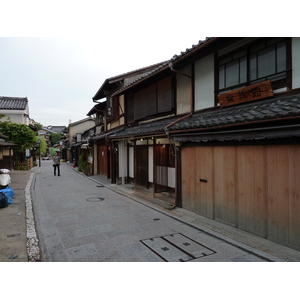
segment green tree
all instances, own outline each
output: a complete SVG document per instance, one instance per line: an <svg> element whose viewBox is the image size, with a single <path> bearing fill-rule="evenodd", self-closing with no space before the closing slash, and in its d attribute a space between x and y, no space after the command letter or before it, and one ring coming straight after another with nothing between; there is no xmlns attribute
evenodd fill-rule
<svg viewBox="0 0 300 300"><path fill-rule="evenodd" d="M44 137L38 136L36 136L36 141L40 140L39 150L41 155L42 156L46 156L47 149L46 140L45 141Z"/></svg>
<svg viewBox="0 0 300 300"><path fill-rule="evenodd" d="M41 123L35 122L35 127L36 125L37 130L39 130L43 128L43 125Z"/></svg>
<svg viewBox="0 0 300 300"><path fill-rule="evenodd" d="M35 134L27 125L23 124L13 123L9 121L4 121L6 122L0 122L0 131L2 134L7 136L9 140L13 142L17 145L14 152L19 155L20 160L22 160L22 154L24 154L24 150L27 148L32 148L37 140Z"/></svg>
<svg viewBox="0 0 300 300"><path fill-rule="evenodd" d="M64 135L65 134L51 133L50 137L51 143L52 147L53 146L59 142L60 140Z"/></svg>

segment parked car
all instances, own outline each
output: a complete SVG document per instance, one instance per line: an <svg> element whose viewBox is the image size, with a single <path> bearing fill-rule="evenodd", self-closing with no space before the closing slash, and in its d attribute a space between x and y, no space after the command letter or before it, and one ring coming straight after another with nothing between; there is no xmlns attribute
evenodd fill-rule
<svg viewBox="0 0 300 300"><path fill-rule="evenodd" d="M50 160L50 158L48 157L42 157L42 160Z"/></svg>

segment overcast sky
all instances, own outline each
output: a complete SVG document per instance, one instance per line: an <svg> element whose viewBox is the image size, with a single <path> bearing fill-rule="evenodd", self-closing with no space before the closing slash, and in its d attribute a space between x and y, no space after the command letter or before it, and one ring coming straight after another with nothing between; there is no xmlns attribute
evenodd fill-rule
<svg viewBox="0 0 300 300"><path fill-rule="evenodd" d="M185 47L184 39L180 42L162 42L153 40L149 44L147 39L143 38L123 46L117 40L107 45L95 38L28 38L0 38L0 61L1 69L6 71L0 73L0 92L1 96L27 97L29 101L30 118L44 125L67 125L70 119L74 122L86 117L87 112L95 105L92 98L106 78L112 77L130 71L169 59L176 53ZM199 37L194 37L194 43L198 42ZM188 41L188 46L191 47L192 41Z"/></svg>
<svg viewBox="0 0 300 300"><path fill-rule="evenodd" d="M10 0L6 5L1 4L0 37L0 96L28 97L30 118L44 125L65 125L83 119L94 105L92 98L102 84L107 78L164 61L169 59L209 36L215 36L220 33L225 36L247 36L237 24L243 17L234 16L235 23L230 23L233 19L224 11L230 2L220 2L218 11L211 15L211 11L215 9L215 3L209 3L200 9L198 1L162 1L90 1L52 1L46 6L43 1L22 1Z"/></svg>

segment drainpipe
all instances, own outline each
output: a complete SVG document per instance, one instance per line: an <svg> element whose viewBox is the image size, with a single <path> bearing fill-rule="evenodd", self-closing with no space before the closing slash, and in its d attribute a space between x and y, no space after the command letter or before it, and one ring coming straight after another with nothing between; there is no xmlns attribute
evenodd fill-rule
<svg viewBox="0 0 300 300"><path fill-rule="evenodd" d="M194 112L193 111L193 81L193 77L187 74L186 74L174 69L173 64L172 62L169 62L169 66L170 70L181 75L186 77L190 79L190 113Z"/></svg>
<svg viewBox="0 0 300 300"><path fill-rule="evenodd" d="M167 137L168 137L170 144L172 144L171 141L168 128L178 122L192 115L193 111L193 77L187 74L186 74L174 69L173 64L170 60L169 65L170 70L181 75L186 77L190 79L190 113L178 119L167 125L164 129L165 132ZM172 149L172 154L176 156L176 151Z"/></svg>
<svg viewBox="0 0 300 300"><path fill-rule="evenodd" d="M175 178L176 182L175 187L176 185L175 192L175 206L178 207L182 207L181 198L181 162L179 149L178 151L175 150L177 150L174 143L172 143L169 132L169 127L182 120L186 118L191 116L193 112L193 77L189 75L183 73L179 71L174 69L172 62L170 60L169 65L170 70L176 73L186 77L190 79L190 112L186 115L178 119L167 125L164 129L166 135L169 141L170 145L172 145L171 149L172 153L175 157L175 162L176 160L175 167Z"/></svg>

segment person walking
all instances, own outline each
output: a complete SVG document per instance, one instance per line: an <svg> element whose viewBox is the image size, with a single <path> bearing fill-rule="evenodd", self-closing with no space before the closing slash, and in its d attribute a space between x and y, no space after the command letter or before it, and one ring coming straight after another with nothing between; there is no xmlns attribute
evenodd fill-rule
<svg viewBox="0 0 300 300"><path fill-rule="evenodd" d="M58 150L53 158L54 175L55 177L56 175L56 167L58 171L58 176L60 176L60 159L59 152Z"/></svg>

